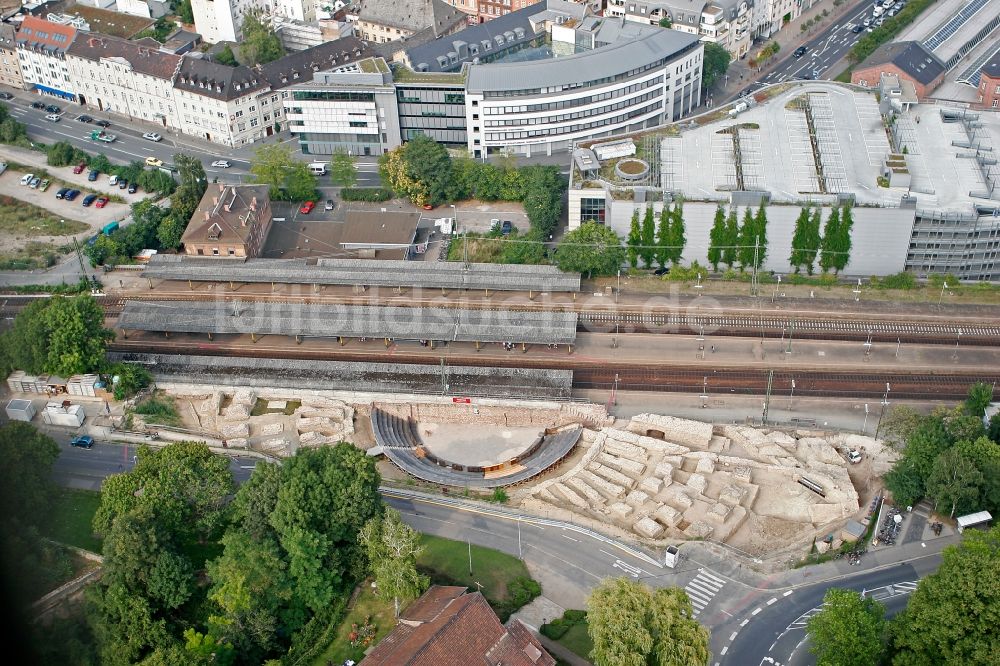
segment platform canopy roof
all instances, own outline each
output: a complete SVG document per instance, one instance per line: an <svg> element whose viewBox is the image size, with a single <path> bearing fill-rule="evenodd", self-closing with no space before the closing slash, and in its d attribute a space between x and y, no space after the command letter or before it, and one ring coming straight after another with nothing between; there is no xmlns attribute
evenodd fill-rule
<svg viewBox="0 0 1000 666"><path fill-rule="evenodd" d="M141 275L148 278L187 281L300 284L309 285L351 285L397 287L487 289L501 291L577 292L580 288L580 274L563 272L553 266L499 264L348 259L251 259L203 258L161 254L153 257Z"/></svg>
<svg viewBox="0 0 1000 666"><path fill-rule="evenodd" d="M491 310L326 304L278 303L223 301L148 301L128 300L116 325L120 329L176 333L191 333L281 335L311 337L360 337L467 342L494 342L560 344L571 344L576 340L577 314L568 312Z"/></svg>

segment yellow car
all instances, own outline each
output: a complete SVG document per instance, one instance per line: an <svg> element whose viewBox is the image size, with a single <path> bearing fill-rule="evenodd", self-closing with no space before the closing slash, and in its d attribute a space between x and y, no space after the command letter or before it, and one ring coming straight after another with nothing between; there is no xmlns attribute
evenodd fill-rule
<svg viewBox="0 0 1000 666"><path fill-rule="evenodd" d="M151 156L146 158L145 161L146 166L155 167L159 167L163 165L163 161L157 158Z"/></svg>

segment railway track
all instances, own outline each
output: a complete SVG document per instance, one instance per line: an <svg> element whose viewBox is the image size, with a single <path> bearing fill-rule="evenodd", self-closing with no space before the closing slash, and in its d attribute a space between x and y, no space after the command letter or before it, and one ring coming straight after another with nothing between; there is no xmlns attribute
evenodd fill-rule
<svg viewBox="0 0 1000 666"><path fill-rule="evenodd" d="M796 339L944 344L960 343L969 346L1000 346L1000 327L995 320L973 319L945 323L940 321L922 320L905 321L878 316L870 319L779 315L768 313L758 315L663 313L637 312L622 308L615 311L578 309L570 304L556 304L549 307L556 311L578 311L580 332L643 333L744 337L782 338L790 336ZM127 300L197 301L219 297L227 301L300 302L306 305L324 303L371 304L368 298L291 297L279 294L253 294L216 296L208 293L174 294L161 295L151 292L147 295L122 297L96 296L108 316L120 314ZM540 303L516 303L486 306L481 302L471 300L448 303L434 303L434 307L460 307L472 309L534 311L545 307ZM11 317L38 297L26 296L0 297L0 316Z"/></svg>
<svg viewBox="0 0 1000 666"><path fill-rule="evenodd" d="M575 389L610 389L659 392L703 393L715 399L723 395L764 395L772 371L764 369L714 369L691 365L657 366L646 364L619 364L598 366L568 357L531 358L516 353L508 359L470 356L450 359L450 365L460 365L573 370ZM963 399L969 386L977 381L990 383L1000 380L1000 369L985 369L980 372L883 372L832 372L828 369L801 368L794 371L774 370L770 380L773 395L787 394L795 381L794 395L802 396L872 399L883 398L887 382L891 387L891 396L897 399ZM335 356L325 350L304 348L294 345L262 352L248 347L223 347L219 345L164 341L118 341L109 344L109 351L186 355L228 356L248 358L280 358L302 360L326 360L397 363L404 365L434 363L431 357L398 351L390 357L363 351L353 352L338 350Z"/></svg>

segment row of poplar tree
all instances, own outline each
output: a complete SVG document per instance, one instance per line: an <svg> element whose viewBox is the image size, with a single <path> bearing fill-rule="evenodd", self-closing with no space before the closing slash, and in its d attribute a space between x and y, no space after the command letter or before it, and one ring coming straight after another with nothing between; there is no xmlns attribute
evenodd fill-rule
<svg viewBox="0 0 1000 666"><path fill-rule="evenodd" d="M837 273L845 268L850 259L851 241L851 231L853 224L853 218L850 206L846 206L841 210L838 206L832 209L821 234L822 222L822 209L818 207L803 207L797 219L792 241L792 249L789 259L797 274L803 266L811 276L818 256L820 269L825 273L832 270Z"/></svg>
<svg viewBox="0 0 1000 666"><path fill-rule="evenodd" d="M742 224L738 223L736 206L731 206L727 215L721 204L717 208L710 234L708 259L717 273L720 262L726 264L728 268L738 267L741 271L747 268L759 268L763 265L767 250L767 217L765 205L761 204L755 214L749 206L745 209Z"/></svg>
<svg viewBox="0 0 1000 666"><path fill-rule="evenodd" d="M677 200L673 207L665 204L656 223L653 207L647 207L640 223L638 210L633 213L630 229L626 242L626 256L631 268L637 268L640 258L647 268L652 268L656 265L664 268L669 260L674 266L680 261L686 241L685 228L683 217L683 201Z"/></svg>

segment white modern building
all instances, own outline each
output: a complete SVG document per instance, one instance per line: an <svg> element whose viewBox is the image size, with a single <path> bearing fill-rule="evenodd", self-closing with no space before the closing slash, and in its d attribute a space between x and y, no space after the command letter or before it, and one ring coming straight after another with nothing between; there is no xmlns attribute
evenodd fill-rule
<svg viewBox="0 0 1000 666"><path fill-rule="evenodd" d="M130 119L137 119L176 129L181 127L175 105L173 82L183 57L154 49L131 41L96 33L80 32L68 50L66 58L80 105L117 113Z"/></svg>
<svg viewBox="0 0 1000 666"><path fill-rule="evenodd" d="M728 50L734 58L741 58L749 51L751 40L751 21L754 3L762 0L720 0L685 2L681 0L608 0L606 15L623 18L629 21L658 26L665 19L672 29L698 36L703 41L719 44Z"/></svg>
<svg viewBox="0 0 1000 666"><path fill-rule="evenodd" d="M236 42L240 41L243 20L250 13L256 11L267 13L269 6L268 0L192 0L192 8L197 32L201 34L204 41L211 43L226 41Z"/></svg>

